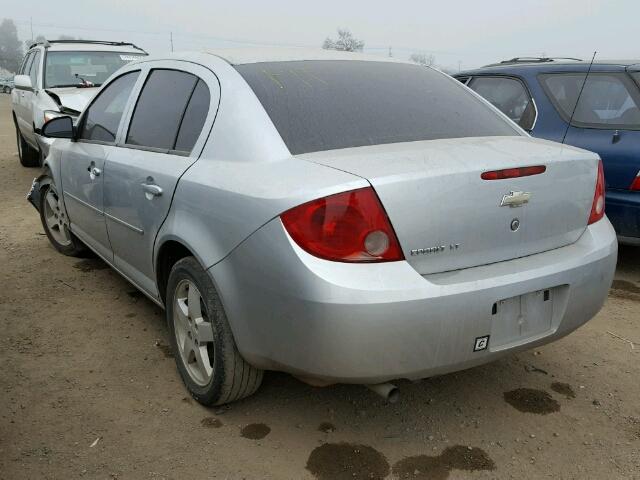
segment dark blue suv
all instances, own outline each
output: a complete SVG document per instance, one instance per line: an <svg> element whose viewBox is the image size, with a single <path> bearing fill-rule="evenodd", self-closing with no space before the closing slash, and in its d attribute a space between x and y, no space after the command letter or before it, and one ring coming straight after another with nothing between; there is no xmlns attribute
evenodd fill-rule
<svg viewBox="0 0 640 480"><path fill-rule="evenodd" d="M621 243L640 245L640 61L598 61L594 63L576 107L590 62L573 59L533 58L517 58L470 71L462 72L454 76L489 101L533 136L559 142L566 136L565 143L598 153L603 161L606 183L606 213L615 228ZM576 108L570 128L568 122Z"/></svg>

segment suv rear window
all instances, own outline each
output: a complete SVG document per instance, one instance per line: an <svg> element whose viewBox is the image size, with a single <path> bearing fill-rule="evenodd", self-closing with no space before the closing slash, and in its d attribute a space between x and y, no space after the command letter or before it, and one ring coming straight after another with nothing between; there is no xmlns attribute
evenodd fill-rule
<svg viewBox="0 0 640 480"><path fill-rule="evenodd" d="M253 89L292 154L383 144L448 138L519 135L518 131L473 95L465 91L457 81L431 69L416 65L386 62L322 60L312 61L273 62L238 65L236 69Z"/></svg>
<svg viewBox="0 0 640 480"><path fill-rule="evenodd" d="M571 73L567 74L546 74L540 76L541 83L552 102L565 121L569 120L575 108L573 124L582 127L611 129L615 128L626 129L640 129L640 92L629 76L625 73L590 73L579 101L576 105L586 74L580 73Z"/></svg>
<svg viewBox="0 0 640 480"><path fill-rule="evenodd" d="M504 77L484 77L474 77L468 85L473 90L491 103L505 114L513 121L526 130L532 130L536 115L535 107L527 90L522 82L514 78Z"/></svg>

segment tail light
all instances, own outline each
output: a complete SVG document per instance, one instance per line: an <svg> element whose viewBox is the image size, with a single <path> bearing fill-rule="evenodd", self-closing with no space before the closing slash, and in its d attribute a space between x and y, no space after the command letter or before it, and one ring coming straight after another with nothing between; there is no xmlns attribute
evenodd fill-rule
<svg viewBox="0 0 640 480"><path fill-rule="evenodd" d="M597 178L592 206L588 224L592 224L603 218L605 209L605 184L602 160L599 160L598 167Z"/></svg>
<svg viewBox="0 0 640 480"><path fill-rule="evenodd" d="M288 233L299 246L312 255L328 260L344 262L383 262L404 260L403 254L392 226L375 192L371 187L367 187L314 200L291 209L281 215L281 219Z"/></svg>
<svg viewBox="0 0 640 480"><path fill-rule="evenodd" d="M630 190L635 191L640 191L640 171L639 171L636 176L630 187Z"/></svg>

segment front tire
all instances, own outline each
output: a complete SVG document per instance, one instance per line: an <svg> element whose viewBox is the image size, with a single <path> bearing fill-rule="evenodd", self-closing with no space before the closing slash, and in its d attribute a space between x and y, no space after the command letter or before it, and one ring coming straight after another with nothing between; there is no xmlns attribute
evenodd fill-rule
<svg viewBox="0 0 640 480"><path fill-rule="evenodd" d="M78 238L74 236L68 227L69 223L64 210L60 204L58 195L52 182L42 187L41 191L39 209L41 221L46 234L53 247L62 254L75 257L80 256L85 252L86 248Z"/></svg>
<svg viewBox="0 0 640 480"><path fill-rule="evenodd" d="M35 149L28 144L22 135L17 125L16 126L16 136L19 159L22 166L27 167L38 167L41 165L40 158L40 154L39 150Z"/></svg>
<svg viewBox="0 0 640 480"><path fill-rule="evenodd" d="M243 359L237 348L221 302L212 281L206 272L193 257L187 257L178 261L173 267L169 277L166 295L166 316L169 328L171 341L178 370L189 392L200 403L206 406L225 404L244 398L254 393L259 387L263 378L263 371L252 366Z"/></svg>

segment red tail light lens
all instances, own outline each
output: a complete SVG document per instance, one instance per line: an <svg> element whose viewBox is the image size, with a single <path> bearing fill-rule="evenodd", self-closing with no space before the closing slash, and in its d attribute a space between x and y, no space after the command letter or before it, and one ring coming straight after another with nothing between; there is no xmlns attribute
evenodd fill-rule
<svg viewBox="0 0 640 480"><path fill-rule="evenodd" d="M298 245L310 254L328 260L344 262L379 262L396 261L404 259L399 243L386 213L373 189L369 187L338 194L315 200L289 210L281 215L281 219L287 231Z"/></svg>
<svg viewBox="0 0 640 480"><path fill-rule="evenodd" d="M483 172L480 177L484 180L497 180L515 178L536 175L544 173L546 170L546 166L542 165L537 166L521 167L500 170Z"/></svg>
<svg viewBox="0 0 640 480"><path fill-rule="evenodd" d="M605 210L605 184L602 160L600 160L598 164L597 180L596 183L594 197L588 224L592 224L603 218Z"/></svg>
<svg viewBox="0 0 640 480"><path fill-rule="evenodd" d="M630 187L630 190L635 191L640 191L640 171L639 171L635 178Z"/></svg>

